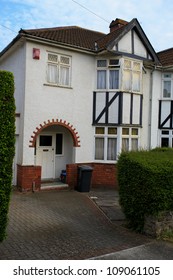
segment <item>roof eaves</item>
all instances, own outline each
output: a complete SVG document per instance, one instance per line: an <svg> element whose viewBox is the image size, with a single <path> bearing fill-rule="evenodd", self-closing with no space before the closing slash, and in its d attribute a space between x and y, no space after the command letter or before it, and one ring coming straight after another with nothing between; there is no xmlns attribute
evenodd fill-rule
<svg viewBox="0 0 173 280"><path fill-rule="evenodd" d="M0 57L2 57L14 44L18 41L19 41L22 36L19 32L19 34L4 48L0 53Z"/></svg>
<svg viewBox="0 0 173 280"><path fill-rule="evenodd" d="M58 46L57 45L72 49L79 50L91 53L96 53L96 51L91 49L82 47L75 45L70 44L61 42L60 41L56 41L49 39L33 35L27 34L26 32L25 37L27 39L28 39L40 42L44 42L54 45Z"/></svg>

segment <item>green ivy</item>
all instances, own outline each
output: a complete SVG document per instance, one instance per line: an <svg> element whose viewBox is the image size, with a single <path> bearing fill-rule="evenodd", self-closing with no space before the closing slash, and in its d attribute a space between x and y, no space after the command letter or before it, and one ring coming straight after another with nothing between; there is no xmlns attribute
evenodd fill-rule
<svg viewBox="0 0 173 280"><path fill-rule="evenodd" d="M173 211L173 149L161 149L158 148L150 151L129 152L121 154L118 161L118 175L119 187L120 203L123 210L125 214L129 226L137 231L142 231L144 226L145 218L146 216L153 215L157 216L161 211L169 210Z"/></svg>
<svg viewBox="0 0 173 280"><path fill-rule="evenodd" d="M14 88L14 79L13 74L7 71L0 71L0 241L3 241L6 235L6 228L8 220L8 212L10 197L12 181L12 167L15 150L15 111Z"/></svg>

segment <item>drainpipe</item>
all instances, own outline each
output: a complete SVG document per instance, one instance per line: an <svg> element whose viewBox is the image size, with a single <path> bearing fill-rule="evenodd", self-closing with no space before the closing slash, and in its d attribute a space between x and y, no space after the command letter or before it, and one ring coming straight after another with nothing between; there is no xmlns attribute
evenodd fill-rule
<svg viewBox="0 0 173 280"><path fill-rule="evenodd" d="M151 133L152 127L151 128L152 116L152 109L153 93L153 72L155 71L156 67L157 66L154 66L150 73L150 86L149 101L149 124L148 135L148 139L149 149L151 149L151 139L152 131Z"/></svg>

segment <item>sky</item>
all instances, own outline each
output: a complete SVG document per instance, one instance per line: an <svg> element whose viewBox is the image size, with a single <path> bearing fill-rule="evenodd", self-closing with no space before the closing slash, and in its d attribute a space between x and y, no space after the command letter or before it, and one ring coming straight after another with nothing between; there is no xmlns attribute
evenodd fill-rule
<svg viewBox="0 0 173 280"><path fill-rule="evenodd" d="M173 0L144 0L146 1L135 0L66 0L0 0L0 51L2 51L17 35L20 29L28 29L43 28L63 26L78 26L89 29L106 33L109 33L109 23L117 18L123 19L130 22L133 18L137 18L146 35L156 52L173 47Z"/></svg>

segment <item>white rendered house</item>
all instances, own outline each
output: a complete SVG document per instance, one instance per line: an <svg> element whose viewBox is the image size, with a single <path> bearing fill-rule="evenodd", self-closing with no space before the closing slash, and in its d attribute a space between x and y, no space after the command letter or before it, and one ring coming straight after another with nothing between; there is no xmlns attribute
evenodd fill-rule
<svg viewBox="0 0 173 280"><path fill-rule="evenodd" d="M14 163L14 184L19 186L23 190L39 189L42 180L54 180L60 177L61 170L67 170L67 183L74 188L77 178L77 166L81 164L87 164L93 167L93 176L92 181L93 185L107 185L116 186L116 170L115 163L122 150L136 150L140 148L152 148L166 144L161 136L166 125L171 129L172 120L167 116L173 113L171 97L164 99L163 94L163 77L170 78L163 74L163 66L141 27L137 19L127 22L123 20L117 19L110 24L110 32L106 34L74 26L28 30L20 30L18 36L0 53L0 69L7 70L13 72L15 79L16 120L16 153ZM164 87L169 87L167 82Z"/></svg>

